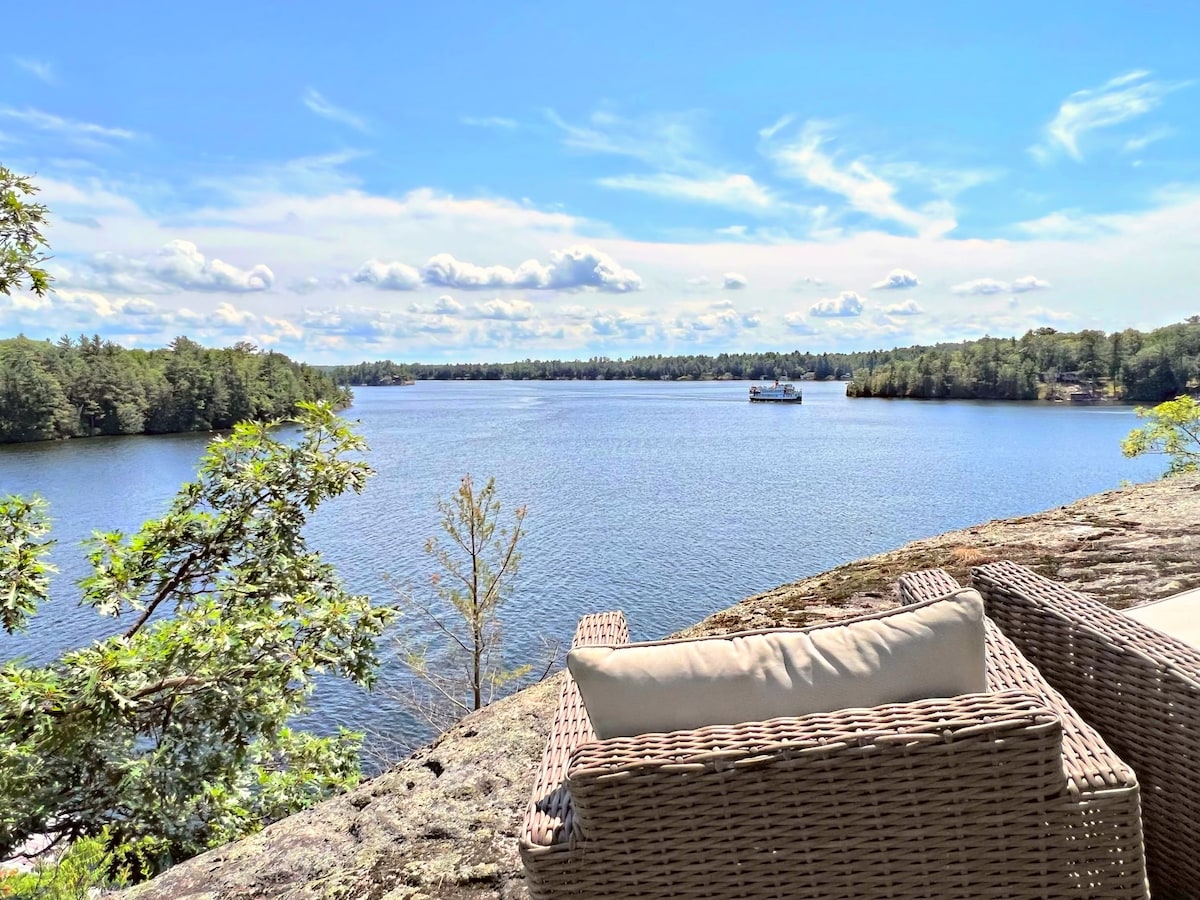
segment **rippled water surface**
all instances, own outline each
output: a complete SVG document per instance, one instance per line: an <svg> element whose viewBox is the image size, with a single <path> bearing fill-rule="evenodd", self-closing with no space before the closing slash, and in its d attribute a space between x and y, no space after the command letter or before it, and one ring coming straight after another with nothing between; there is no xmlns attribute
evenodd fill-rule
<svg viewBox="0 0 1200 900"><path fill-rule="evenodd" d="M746 596L906 542L986 520L1031 513L1162 472L1162 460L1124 460L1119 441L1138 422L1128 407L847 400L842 383L805 383L803 405L749 404L746 383L424 382L408 388L360 388L348 417L360 420L377 475L362 496L342 498L318 512L310 538L336 565L352 589L386 598L384 575L418 585L427 569L421 545L437 528L436 500L453 492L461 475L495 476L504 505L527 504L529 512L520 581L504 617L514 655L536 652L540 636L567 640L580 614L617 607L627 612L635 640L663 636ZM94 529L131 528L162 512L178 485L191 476L207 437L193 435L101 439L0 447L0 494L38 492L49 500L58 540L56 596L25 638L0 638L0 659L20 653L40 660L111 630L114 624L76 606L71 582L85 571L77 544ZM321 729L340 724L388 733L421 734L397 704L341 684L325 683L317 693L313 718ZM383 679L395 683L403 677L393 661Z"/></svg>

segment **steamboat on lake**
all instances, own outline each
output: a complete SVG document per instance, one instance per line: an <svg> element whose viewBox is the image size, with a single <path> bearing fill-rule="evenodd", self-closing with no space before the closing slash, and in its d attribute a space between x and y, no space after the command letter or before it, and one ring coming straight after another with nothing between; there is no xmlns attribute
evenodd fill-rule
<svg viewBox="0 0 1200 900"><path fill-rule="evenodd" d="M752 385L749 389L749 402L771 402L802 403L802 392L792 383L781 384L777 379L772 386Z"/></svg>

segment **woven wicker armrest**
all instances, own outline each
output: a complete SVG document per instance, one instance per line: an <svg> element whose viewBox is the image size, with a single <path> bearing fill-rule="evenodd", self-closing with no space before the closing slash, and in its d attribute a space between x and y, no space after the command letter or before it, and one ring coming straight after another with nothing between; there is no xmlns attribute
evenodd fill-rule
<svg viewBox="0 0 1200 900"><path fill-rule="evenodd" d="M572 810L571 797L565 787L567 768L572 752L580 745L596 738L577 686L568 672L563 672L563 683L547 743L534 784L532 798L524 817L521 841L522 846L548 846L565 839L572 829ZM618 611L585 616L579 622L572 643L572 649L584 646L613 646L628 643L628 627L624 614Z"/></svg>
<svg viewBox="0 0 1200 900"><path fill-rule="evenodd" d="M1064 770L1071 782L1073 791L1086 792L1110 788L1123 789L1137 786L1137 780L1132 770L1045 676L1043 672L1023 653L1007 631L990 617L985 622L985 633L988 688L992 691L1023 691L1037 698L1062 721L1064 733ZM902 574L897 581L903 602L911 603L938 597L961 588L956 580L941 568Z"/></svg>
<svg viewBox="0 0 1200 900"><path fill-rule="evenodd" d="M1155 897L1195 897L1200 883L1200 782L1196 779L1200 757L1200 652L1095 600L1009 561L974 568L972 582L984 597L989 615L1049 681L1135 771L1142 788L1142 813L1148 870Z"/></svg>
<svg viewBox="0 0 1200 900"><path fill-rule="evenodd" d="M960 589L961 585L943 569L936 568L920 571L905 573L898 577L898 588L900 604L909 605L922 601L944 596Z"/></svg>
<svg viewBox="0 0 1200 900"><path fill-rule="evenodd" d="M591 841L613 830L639 830L651 820L659 827L675 814L686 820L716 814L719 807L772 803L763 815L776 815L786 805L803 817L825 816L837 798L827 795L896 793L935 798L944 791L973 790L977 776L991 782L986 789L995 790L997 780L1012 779L994 799L1039 803L1062 784L1058 718L1025 693L979 694L744 723L592 741L577 748L570 761L568 779L582 839ZM965 769L948 761L961 755ZM638 805L648 822L637 822Z"/></svg>
<svg viewBox="0 0 1200 900"><path fill-rule="evenodd" d="M975 695L594 742L578 748L572 759L568 779L580 828L571 878L539 884L544 896L631 897L1063 897L1047 822L1062 785L1059 721L1032 698L1015 693Z"/></svg>

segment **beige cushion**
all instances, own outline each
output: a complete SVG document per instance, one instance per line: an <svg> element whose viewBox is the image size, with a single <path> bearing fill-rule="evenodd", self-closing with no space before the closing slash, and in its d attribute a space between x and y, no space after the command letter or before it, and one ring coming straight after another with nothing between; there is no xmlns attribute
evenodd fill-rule
<svg viewBox="0 0 1200 900"><path fill-rule="evenodd" d="M579 648L568 653L568 664L598 736L603 738L752 721L986 691L983 600L975 590L963 589L945 597L857 619L803 629L778 629L708 638Z"/></svg>
<svg viewBox="0 0 1200 900"><path fill-rule="evenodd" d="M1142 606L1124 610L1127 616L1192 646L1200 651L1200 590L1190 590Z"/></svg>

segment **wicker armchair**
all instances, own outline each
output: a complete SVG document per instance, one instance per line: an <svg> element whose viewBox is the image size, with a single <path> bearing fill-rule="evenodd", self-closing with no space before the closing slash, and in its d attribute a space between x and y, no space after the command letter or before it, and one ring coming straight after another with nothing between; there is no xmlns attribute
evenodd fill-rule
<svg viewBox="0 0 1200 900"><path fill-rule="evenodd" d="M1047 685L996 628L987 628L990 693L597 741L571 675L566 680L523 826L520 847L531 898L650 898L925 898L1146 897L1137 784L1129 770ZM574 646L627 642L627 628L620 612L583 618Z"/></svg>
<svg viewBox="0 0 1200 900"><path fill-rule="evenodd" d="M1200 674L1200 651L1015 563L1000 562L973 569L973 582L985 599L988 614L1136 772L1143 789L1143 818L1150 883L1155 897L1196 898L1200 893Z"/></svg>

